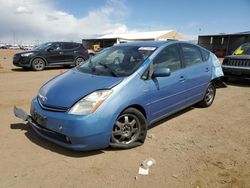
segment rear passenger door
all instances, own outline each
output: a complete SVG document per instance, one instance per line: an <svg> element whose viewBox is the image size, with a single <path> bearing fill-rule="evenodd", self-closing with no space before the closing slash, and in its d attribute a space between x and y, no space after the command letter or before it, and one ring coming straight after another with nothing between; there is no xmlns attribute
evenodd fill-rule
<svg viewBox="0 0 250 188"><path fill-rule="evenodd" d="M177 45L170 45L164 49L154 58L153 63L153 67L165 67L170 69L171 75L167 77L157 77L146 81L148 85L149 89L148 97L146 97L148 101L147 102L148 108L152 117L153 121L156 121L167 115L177 111L185 106L185 101L186 97L185 92L185 76L180 55L179 46Z"/></svg>
<svg viewBox="0 0 250 188"><path fill-rule="evenodd" d="M208 61L208 57L207 59L202 58L201 49L197 46L190 44L180 44L182 51L182 56L185 68L186 81L187 93L186 92L187 101L189 104L193 104L196 102L200 101L203 97L209 82L210 82L211 76L211 69L212 69L211 65Z"/></svg>
<svg viewBox="0 0 250 188"><path fill-rule="evenodd" d="M74 52L75 46L73 42L63 42L62 45L62 50L61 54L63 58L63 62L67 63L66 62L70 63L74 62Z"/></svg>

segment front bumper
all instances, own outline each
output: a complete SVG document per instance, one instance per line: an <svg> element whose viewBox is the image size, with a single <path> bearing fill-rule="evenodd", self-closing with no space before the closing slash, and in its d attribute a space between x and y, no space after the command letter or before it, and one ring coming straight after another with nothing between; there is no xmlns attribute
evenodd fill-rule
<svg viewBox="0 0 250 188"><path fill-rule="evenodd" d="M31 107L31 116L28 116L27 120L32 127L36 133L45 139L57 144L63 147L68 148L74 150L82 151L100 149L105 148L109 146L110 139L112 127L113 124L110 123L110 121L104 120L100 117L92 116L91 115L85 116L72 115L62 112L56 112L43 110L38 103L37 99L33 99Z"/></svg>
<svg viewBox="0 0 250 188"><path fill-rule="evenodd" d="M225 76L233 77L237 77L250 78L250 67L244 67L232 66L222 65L223 72Z"/></svg>
<svg viewBox="0 0 250 188"><path fill-rule="evenodd" d="M13 65L17 66L18 67L30 67L30 62L31 58L29 56L27 57L23 57L19 54L15 54L13 58Z"/></svg>

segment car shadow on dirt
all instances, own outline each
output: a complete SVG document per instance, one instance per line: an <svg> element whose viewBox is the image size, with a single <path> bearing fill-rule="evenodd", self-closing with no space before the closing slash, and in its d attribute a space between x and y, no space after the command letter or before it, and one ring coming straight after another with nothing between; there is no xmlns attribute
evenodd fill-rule
<svg viewBox="0 0 250 188"><path fill-rule="evenodd" d="M193 105L195 106L188 107L180 111L169 116L167 116L167 117L152 124L147 128L150 129L151 129L157 126L170 120L188 112L195 109L196 108L200 108L200 106L198 105Z"/></svg>
<svg viewBox="0 0 250 188"><path fill-rule="evenodd" d="M30 123L14 123L16 124L11 124L10 127L12 129L18 130L25 131L24 135L32 142L39 146L51 151L54 152L67 156L76 158L87 157L105 153L101 150L87 151L75 151L61 147L55 144L44 139L37 135L29 124Z"/></svg>
<svg viewBox="0 0 250 188"><path fill-rule="evenodd" d="M66 66L62 67L63 66L58 67L56 66L54 67L47 67L42 71L57 70L61 70L66 69L67 70L73 68L73 67ZM39 71L33 71L32 69L28 68L12 68L11 71L16 72L41 72Z"/></svg>

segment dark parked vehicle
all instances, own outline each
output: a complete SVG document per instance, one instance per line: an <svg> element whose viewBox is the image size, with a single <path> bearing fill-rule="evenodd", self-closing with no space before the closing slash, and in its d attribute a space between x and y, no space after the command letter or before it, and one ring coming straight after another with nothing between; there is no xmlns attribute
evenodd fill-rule
<svg viewBox="0 0 250 188"><path fill-rule="evenodd" d="M225 58L222 65L223 70L226 81L229 77L249 78L250 78L250 43L244 43L246 44L242 44L239 48L237 48L233 54L234 55L226 56Z"/></svg>
<svg viewBox="0 0 250 188"><path fill-rule="evenodd" d="M26 68L31 68L36 71L40 71L44 69L45 67L50 66L72 66L70 65L76 66L78 65L89 58L88 51L84 48L82 44L73 42L47 42L35 48L31 51L28 51L15 54L13 58L13 64L16 66Z"/></svg>

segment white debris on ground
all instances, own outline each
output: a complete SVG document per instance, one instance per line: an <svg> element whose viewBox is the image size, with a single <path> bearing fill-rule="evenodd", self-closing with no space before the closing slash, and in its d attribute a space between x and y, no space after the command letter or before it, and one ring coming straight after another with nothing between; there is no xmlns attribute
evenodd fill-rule
<svg viewBox="0 0 250 188"><path fill-rule="evenodd" d="M143 175L148 175L149 173L149 168L154 165L156 164L156 162L153 158L149 158L149 159L144 160L141 165L140 165L138 174Z"/></svg>

